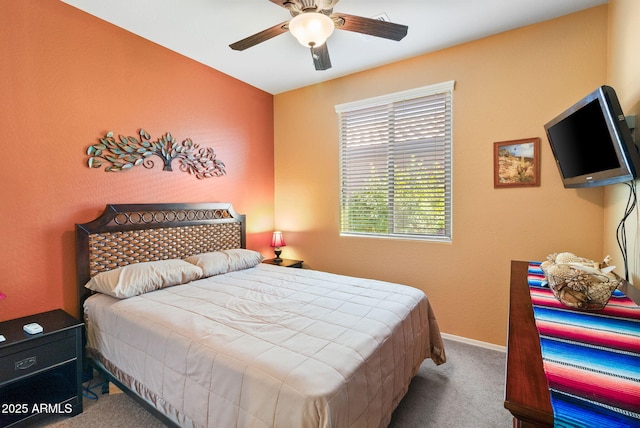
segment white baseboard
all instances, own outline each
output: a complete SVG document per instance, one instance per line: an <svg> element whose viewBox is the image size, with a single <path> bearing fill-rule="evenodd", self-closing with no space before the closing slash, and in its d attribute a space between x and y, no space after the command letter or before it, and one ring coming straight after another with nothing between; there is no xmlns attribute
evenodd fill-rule
<svg viewBox="0 0 640 428"><path fill-rule="evenodd" d="M497 345L490 343L476 340L454 335L445 333L441 333L441 336L446 339L466 343L468 344L485 348L502 352L506 352L506 347L504 346Z"/></svg>

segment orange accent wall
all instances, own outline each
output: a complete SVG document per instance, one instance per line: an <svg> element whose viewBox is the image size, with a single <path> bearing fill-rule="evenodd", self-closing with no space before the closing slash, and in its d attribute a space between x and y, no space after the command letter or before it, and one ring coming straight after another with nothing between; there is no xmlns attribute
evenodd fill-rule
<svg viewBox="0 0 640 428"><path fill-rule="evenodd" d="M0 272L0 290L8 296L0 302L0 321L59 307L76 315L74 224L90 221L102 211L107 203L138 203L232 201L237 211L248 215L248 247L267 253L273 222L274 185L273 114L273 96L123 30L56 0L3 1L0 7ZM149 170L140 166L121 173L108 173L87 167L86 149L107 132L135 136L140 128L146 129L154 139L169 131L178 141L188 137L202 146L211 147L226 165L227 176L200 180L179 170L175 161L174 172L164 172L159 157L154 168Z"/></svg>
<svg viewBox="0 0 640 428"><path fill-rule="evenodd" d="M607 80L607 5L573 14L305 88L275 95L276 227L285 233L288 246L283 250L286 257L303 259L310 268L407 284L424 290L432 304L443 332L501 345L506 342L510 260L543 260L550 252L570 251L597 260L603 256L603 189L564 190L542 125ZM334 105L433 84L450 80L457 81L453 96L453 242L445 243L340 236L338 123ZM540 187L493 189L493 142L541 136L541 183ZM313 120L289 120L301 111L313 111ZM359 40L354 39L354 55Z"/></svg>

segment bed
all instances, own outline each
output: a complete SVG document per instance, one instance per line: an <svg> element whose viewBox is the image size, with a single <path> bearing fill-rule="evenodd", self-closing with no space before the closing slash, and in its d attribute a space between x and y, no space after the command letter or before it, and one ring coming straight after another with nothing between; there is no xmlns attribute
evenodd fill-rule
<svg viewBox="0 0 640 428"><path fill-rule="evenodd" d="M435 316L426 295L416 288L380 281L332 274L308 269L287 268L261 263L262 255L246 248L246 219L226 203L154 204L109 205L96 220L76 226L78 296L86 327L86 358L89 363L168 425L187 427L385 427L425 358L439 364L445 363L445 352Z"/></svg>

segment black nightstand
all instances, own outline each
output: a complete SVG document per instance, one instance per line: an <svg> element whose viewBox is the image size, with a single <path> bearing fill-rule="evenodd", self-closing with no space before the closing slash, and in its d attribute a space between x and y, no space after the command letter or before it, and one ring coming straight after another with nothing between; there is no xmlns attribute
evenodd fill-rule
<svg viewBox="0 0 640 428"><path fill-rule="evenodd" d="M0 343L0 427L7 427L17 425L27 420L32 421L48 415L75 415L82 412L82 387L81 383L82 355L82 323L62 310L56 310L7 321L0 323L0 333L7 339ZM43 332L33 335L24 332L23 326L30 323L39 323L43 328Z"/></svg>
<svg viewBox="0 0 640 428"><path fill-rule="evenodd" d="M281 261L277 261L273 258L271 259L267 259L263 260L263 263L281 266L283 267L302 268L303 261L301 260L283 259Z"/></svg>

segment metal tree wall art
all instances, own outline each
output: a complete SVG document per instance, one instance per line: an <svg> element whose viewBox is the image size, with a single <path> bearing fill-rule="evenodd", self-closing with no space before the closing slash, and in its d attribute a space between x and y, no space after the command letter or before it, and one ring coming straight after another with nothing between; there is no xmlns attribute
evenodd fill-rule
<svg viewBox="0 0 640 428"><path fill-rule="evenodd" d="M90 146L87 150L89 168L99 168L107 163L104 169L107 173L127 170L135 166L142 165L146 168L151 168L155 165L150 157L155 155L161 158L164 163L163 171L172 171L172 161L178 158L180 170L193 175L199 179L222 176L226 174L224 162L217 160L213 149L208 147L201 147L188 138L180 142L176 141L169 132L155 141L150 141L150 135L143 129L139 129L139 139L131 136L126 137L121 135L116 139L113 132L108 132L104 137L100 139L100 143Z"/></svg>

